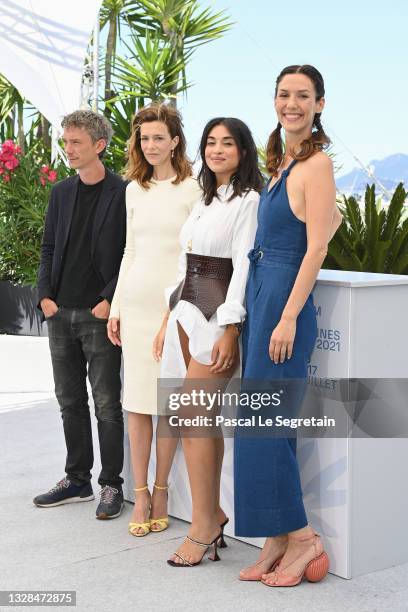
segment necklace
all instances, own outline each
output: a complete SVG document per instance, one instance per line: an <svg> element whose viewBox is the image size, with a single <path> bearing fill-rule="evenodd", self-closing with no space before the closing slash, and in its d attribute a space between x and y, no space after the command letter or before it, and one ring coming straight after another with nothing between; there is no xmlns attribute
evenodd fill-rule
<svg viewBox="0 0 408 612"><path fill-rule="evenodd" d="M191 236L187 243L186 249L188 252L192 252L192 238ZM201 217L202 215L200 210L199 215L195 217L195 221L197 222Z"/></svg>

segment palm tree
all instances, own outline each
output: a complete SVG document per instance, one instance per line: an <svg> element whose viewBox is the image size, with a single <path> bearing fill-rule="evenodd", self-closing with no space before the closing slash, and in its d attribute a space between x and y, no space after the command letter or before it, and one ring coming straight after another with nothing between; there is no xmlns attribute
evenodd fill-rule
<svg viewBox="0 0 408 612"><path fill-rule="evenodd" d="M100 14L100 31L107 25L109 26L108 31L105 55L105 75L104 98L106 104L115 94L111 88L112 73L114 68L114 63L116 54L117 42L121 35L121 27L125 24L129 24L129 14L133 21L143 18L137 11L138 4L137 0L104 0ZM108 104L105 108L105 114L109 116L112 109Z"/></svg>
<svg viewBox="0 0 408 612"><path fill-rule="evenodd" d="M50 134L51 127L51 123L47 120L45 116L39 113L38 121L37 134L37 138L42 140L46 150L50 150L52 145L51 140L51 132Z"/></svg>
<svg viewBox="0 0 408 612"><path fill-rule="evenodd" d="M17 118L17 137L18 143L23 152L25 143L23 119L25 99L20 94L16 88L4 77L0 74L0 127L6 128L2 130L7 134L7 137L14 139L15 137L15 130L14 128L16 116Z"/></svg>
<svg viewBox="0 0 408 612"><path fill-rule="evenodd" d="M184 67L183 61L173 62L171 49L163 45L159 39L155 38L147 31L144 39L132 35L129 44L125 45L129 59L117 56L114 76L114 83L116 90L116 95L107 102L110 114L109 118L114 130L113 142L107 155L110 163L117 171L123 168L127 141L129 137L132 118L139 108L143 107L146 100L157 101L168 99L182 92L189 84L179 83L176 90L174 86L180 72Z"/></svg>
<svg viewBox="0 0 408 612"><path fill-rule="evenodd" d="M132 27L142 37L146 29L150 30L160 37L165 44L171 51L171 60L174 65L178 64L182 66L171 88L170 93L172 104L176 106L177 94L181 88L184 92L188 88L185 68L189 60L198 47L221 37L232 27L233 23L227 18L225 10L212 15L210 7L201 11L198 0L138 0L139 9L145 13L139 23L137 17L129 13L129 22ZM182 80L182 89L179 85L180 76Z"/></svg>
<svg viewBox="0 0 408 612"><path fill-rule="evenodd" d="M139 38L135 35L131 36L130 43L125 45L130 59L117 57L117 66L115 70L116 84L123 97L139 97L139 106L143 106L145 98L154 101L175 98L177 94L189 88L189 83L179 83L179 73L185 69L185 58L180 58L176 62L171 49L163 44L159 39L152 36L147 30L144 39Z"/></svg>
<svg viewBox="0 0 408 612"><path fill-rule="evenodd" d="M108 155L110 163L116 168L123 167L126 144L133 115L148 101L167 100L176 107L177 95L188 90L190 86L186 74L187 64L198 47L222 36L232 25L226 18L224 11L212 15L210 9L199 10L198 0L104 0L101 24L110 23L105 64L105 68L108 87L105 86L105 113L111 120L114 130L114 139ZM130 35L128 42L121 41L125 56L120 56L116 50L116 42L120 25L125 25Z"/></svg>
<svg viewBox="0 0 408 612"><path fill-rule="evenodd" d="M42 141L43 147L47 152L51 147L50 122L40 113L30 105L30 104L6 78L0 75L0 142L9 139L14 140L17 136L17 141L22 151L32 148L33 141L38 139ZM27 119L31 118L31 125L26 134L24 130L24 114ZM15 127L17 118L17 134ZM31 110L31 115L27 115Z"/></svg>

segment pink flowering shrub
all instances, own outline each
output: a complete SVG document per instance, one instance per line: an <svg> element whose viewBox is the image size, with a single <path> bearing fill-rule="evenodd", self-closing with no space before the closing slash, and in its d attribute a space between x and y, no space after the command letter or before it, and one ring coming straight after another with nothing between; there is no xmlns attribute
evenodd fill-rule
<svg viewBox="0 0 408 612"><path fill-rule="evenodd" d="M9 182L11 177L12 172L20 165L19 157L21 150L19 146L15 144L10 140L6 140L0 147L0 175L2 178L3 182Z"/></svg>
<svg viewBox="0 0 408 612"><path fill-rule="evenodd" d="M21 148L10 140L6 140L0 147L0 175L3 181L7 183L15 176L15 171L20 165ZM56 170L51 168L47 165L41 165L38 172L38 179L41 186L45 187L49 181L49 183L53 183L57 180L58 174Z"/></svg>
<svg viewBox="0 0 408 612"><path fill-rule="evenodd" d="M0 144L0 280L9 280L18 284L35 284L39 261L44 219L51 188L55 182L68 176L71 172L61 161L54 167L44 163L44 153L39 149L39 143L23 155L20 147L10 139Z"/></svg>
<svg viewBox="0 0 408 612"><path fill-rule="evenodd" d="M46 165L42 165L40 171L40 179L39 179L42 186L46 186L47 182L54 183L57 179L57 171L51 169Z"/></svg>

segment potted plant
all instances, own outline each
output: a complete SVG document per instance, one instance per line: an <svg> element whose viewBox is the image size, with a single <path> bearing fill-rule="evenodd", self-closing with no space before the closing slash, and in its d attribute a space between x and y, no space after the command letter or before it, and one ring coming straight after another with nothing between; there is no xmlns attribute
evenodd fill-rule
<svg viewBox="0 0 408 612"><path fill-rule="evenodd" d="M343 196L343 201L340 205L340 209L343 215L343 223L329 244L328 251L323 267L329 269L408 275L408 208L405 204L408 193L401 182L395 190L390 201L386 206L381 199L376 199L374 184L366 187L364 202L364 206L360 205L356 198Z"/></svg>

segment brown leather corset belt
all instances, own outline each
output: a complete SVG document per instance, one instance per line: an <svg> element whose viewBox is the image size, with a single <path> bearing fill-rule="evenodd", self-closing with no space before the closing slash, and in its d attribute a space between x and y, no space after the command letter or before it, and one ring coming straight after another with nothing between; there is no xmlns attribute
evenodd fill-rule
<svg viewBox="0 0 408 612"><path fill-rule="evenodd" d="M180 300L184 300L189 302L196 306L203 314L208 321L216 311L219 306L225 302L226 297L233 270L232 259L227 258L199 255L191 253L187 253L187 267L186 276L171 295L169 302L170 310L173 310Z"/></svg>

